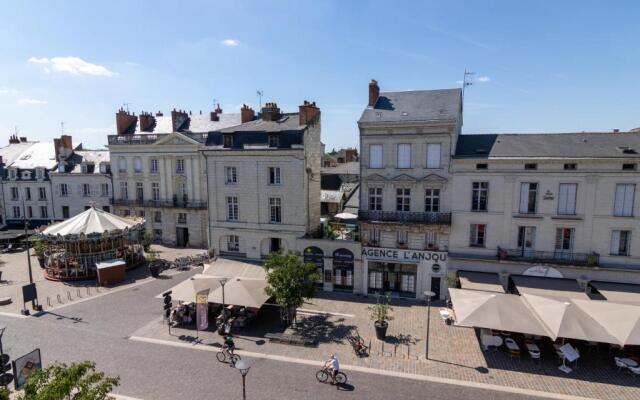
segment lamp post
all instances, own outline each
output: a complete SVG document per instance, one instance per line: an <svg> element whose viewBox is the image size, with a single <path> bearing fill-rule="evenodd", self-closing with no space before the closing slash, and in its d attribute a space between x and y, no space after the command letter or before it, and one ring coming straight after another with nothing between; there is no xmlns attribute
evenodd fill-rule
<svg viewBox="0 0 640 400"><path fill-rule="evenodd" d="M424 293L425 297L426 295L428 308L427 317L427 321L426 342L426 351L425 356L428 361L429 357L429 341L430 319L430 315L431 297L435 295L435 293L431 291L425 291Z"/></svg>
<svg viewBox="0 0 640 400"><path fill-rule="evenodd" d="M228 280L227 278L223 278L219 280L222 287L222 313L223 319L222 323L223 333L226 333L226 317L225 298L225 294L224 287Z"/></svg>
<svg viewBox="0 0 640 400"><path fill-rule="evenodd" d="M246 400L246 392L245 379L251 367L251 363L247 360L240 360L235 363L234 368L235 368L240 371L240 372L242 376L242 382L243 400Z"/></svg>
<svg viewBox="0 0 640 400"><path fill-rule="evenodd" d="M28 232L29 223L27 219L25 201L23 197L22 203L24 223L24 231L26 243L26 252L28 264L29 282L30 286L34 284L33 278L31 261L29 247L30 249L30 242ZM32 309L35 311L41 311L41 307L38 305L36 305L36 300L34 297L31 301L32 305ZM26 308L21 312L25 315L29 315L29 311Z"/></svg>

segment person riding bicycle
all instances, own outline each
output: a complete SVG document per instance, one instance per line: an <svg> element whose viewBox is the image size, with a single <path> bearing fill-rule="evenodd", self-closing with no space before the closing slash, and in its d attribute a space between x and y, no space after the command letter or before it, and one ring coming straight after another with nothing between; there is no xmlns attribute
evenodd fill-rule
<svg viewBox="0 0 640 400"><path fill-rule="evenodd" d="M232 335L231 336L230 334L225 337L224 346L229 352L231 354L233 354L235 349L235 344Z"/></svg>
<svg viewBox="0 0 640 400"><path fill-rule="evenodd" d="M333 383L335 383L336 379L335 381L336 376L339 371L339 362L337 358L334 354L330 354L330 359L325 362L325 368L329 369L331 373L330 375L332 379Z"/></svg>

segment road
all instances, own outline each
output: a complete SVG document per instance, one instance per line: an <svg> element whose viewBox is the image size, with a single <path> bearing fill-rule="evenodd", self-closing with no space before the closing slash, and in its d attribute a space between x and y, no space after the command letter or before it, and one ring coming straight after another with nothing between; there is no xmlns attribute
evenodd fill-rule
<svg viewBox="0 0 640 400"><path fill-rule="evenodd" d="M128 340L126 338L139 328L158 318L161 313L161 301L153 297L186 278L191 273L183 273L170 279L163 279L65 307L53 312L25 319L0 316L0 323L7 327L3 340L4 350L14 357L40 346L44 364L54 361L69 362L87 360L96 361L98 368L110 375L117 375L122 378L116 393L146 400L168 400L241 399L241 378L238 371L215 360L216 353ZM347 371L350 385L342 389L315 381L317 367L256 358L247 378L247 399L254 399L406 399L497 399L533 400L539 398L510 393L446 384L426 382L380 375Z"/></svg>

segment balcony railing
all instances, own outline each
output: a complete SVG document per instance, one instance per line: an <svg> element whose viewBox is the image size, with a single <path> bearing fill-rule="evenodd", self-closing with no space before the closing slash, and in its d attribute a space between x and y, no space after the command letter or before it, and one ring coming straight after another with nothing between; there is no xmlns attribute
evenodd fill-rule
<svg viewBox="0 0 640 400"><path fill-rule="evenodd" d="M125 206L151 207L158 208L175 208L198 209L207 209L207 202L203 201L180 201L175 199L173 200L133 200L115 199L113 203L114 205Z"/></svg>
<svg viewBox="0 0 640 400"><path fill-rule="evenodd" d="M498 258L504 260L521 261L535 263L548 263L564 265L591 266L599 266L599 253L577 253L562 251L540 251L525 249L508 249L498 248Z"/></svg>
<svg viewBox="0 0 640 400"><path fill-rule="evenodd" d="M436 224L451 225L451 213L437 212L411 212L389 211L366 211L360 210L358 219L368 221L396 222L409 223Z"/></svg>

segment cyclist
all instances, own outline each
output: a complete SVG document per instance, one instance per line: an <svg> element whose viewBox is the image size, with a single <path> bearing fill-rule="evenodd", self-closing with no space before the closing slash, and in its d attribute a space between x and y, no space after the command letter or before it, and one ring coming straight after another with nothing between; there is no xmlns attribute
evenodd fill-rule
<svg viewBox="0 0 640 400"><path fill-rule="evenodd" d="M234 353L235 348L235 344L233 338L231 334L230 334L225 337L224 345L224 349L225 347L232 356Z"/></svg>
<svg viewBox="0 0 640 400"><path fill-rule="evenodd" d="M325 368L329 369L331 373L330 375L332 379L332 384L335 384L336 380L335 379L336 375L339 371L339 362L337 358L334 354L330 354L330 359L325 362Z"/></svg>

